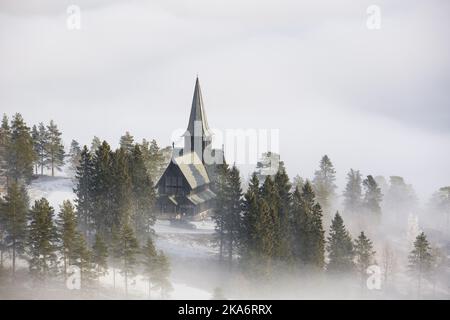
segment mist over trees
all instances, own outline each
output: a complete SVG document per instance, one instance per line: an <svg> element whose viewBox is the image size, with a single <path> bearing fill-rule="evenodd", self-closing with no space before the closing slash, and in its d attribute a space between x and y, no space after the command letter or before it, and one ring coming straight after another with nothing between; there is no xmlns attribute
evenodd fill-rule
<svg viewBox="0 0 450 320"><path fill-rule="evenodd" d="M225 163L218 166L211 187L217 196L213 216L218 266L228 275L238 274L252 283L274 285L284 275L318 277L328 284L344 276L366 292L367 269L374 265L380 267L383 287L399 294L394 288L401 275L408 275L414 295L421 298L436 294L448 278L448 243L450 211L450 186L444 186L438 189L429 200L425 209L420 206L412 185L400 176L382 177L355 169L348 170L343 191L339 191L335 181L337 173L330 156L324 155L311 180L297 175L291 180L283 163L274 174L260 181L256 173L251 176L247 186L237 166ZM41 123L28 127L20 114L15 114L10 121L5 114L0 129L0 177L4 178L5 186L0 202L0 273L15 282L19 262L26 262L33 283L63 282L71 276L70 266L79 267L82 288L101 288L100 279L112 272L115 281L116 273L124 276L125 295L129 295L129 284L137 274L142 274L147 281L149 298L168 298L173 288L169 280L171 267L167 254L156 248L154 228L157 219L154 208L157 195L154 186L167 164L167 156L154 140L137 142L129 131L120 138L119 148L115 149L107 142L94 137L89 147L72 139L68 155L64 150L61 132L55 122ZM45 173L53 176L66 165L73 177L75 200L65 201L54 209L45 197L31 202L28 193L30 183ZM9 268L5 267L5 260L11 261Z"/></svg>

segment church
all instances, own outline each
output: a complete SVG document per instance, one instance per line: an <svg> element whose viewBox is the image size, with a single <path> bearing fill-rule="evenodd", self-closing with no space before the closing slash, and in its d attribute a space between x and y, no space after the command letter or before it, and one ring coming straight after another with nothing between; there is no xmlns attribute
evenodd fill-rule
<svg viewBox="0 0 450 320"><path fill-rule="evenodd" d="M212 148L212 134L207 121L200 85L198 76L195 85L189 120L186 131L183 136L184 140L184 147L180 149L173 148L173 154L170 162L162 175L156 184L157 194L157 207L158 213L161 218L185 218L195 220L202 219L212 214L216 195L212 190L212 184L215 178L215 173L217 166L224 158L223 150L217 150Z"/></svg>

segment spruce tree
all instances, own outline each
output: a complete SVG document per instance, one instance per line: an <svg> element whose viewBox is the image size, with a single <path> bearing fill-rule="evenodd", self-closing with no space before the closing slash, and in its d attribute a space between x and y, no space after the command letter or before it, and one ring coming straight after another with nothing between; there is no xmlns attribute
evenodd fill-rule
<svg viewBox="0 0 450 320"><path fill-rule="evenodd" d="M354 250L356 261L355 265L356 269L360 276L361 282L361 287L364 288L367 272L367 268L375 263L374 256L376 252L373 249L373 245L370 239L368 239L364 233L365 232L361 232L357 239L355 241L354 246Z"/></svg>
<svg viewBox="0 0 450 320"><path fill-rule="evenodd" d="M77 233L75 238L74 255L73 265L77 266L80 271L80 278L82 287L88 287L92 281L94 277L94 273L92 259L92 252L89 248L87 244L86 240L82 234Z"/></svg>
<svg viewBox="0 0 450 320"><path fill-rule="evenodd" d="M6 234L4 238L5 249L11 249L12 253L12 271L13 279L15 278L16 266L16 260L17 256L23 254L26 245L27 227L27 216L29 205L29 199L25 188L14 181L8 188L7 193L0 205L0 213L1 217L0 224L2 224Z"/></svg>
<svg viewBox="0 0 450 320"><path fill-rule="evenodd" d="M67 268L72 264L75 259L75 250L77 243L77 237L79 237L77 230L77 221L74 207L70 201L66 199L63 203L60 209L56 223L58 231L59 248L62 255L61 259L63 260L63 268L64 277L67 278Z"/></svg>
<svg viewBox="0 0 450 320"><path fill-rule="evenodd" d="M262 198L260 202L258 216L256 224L256 230L257 236L255 250L255 257L253 261L254 266L257 276L265 279L269 279L272 277L274 264L274 256L276 256L275 248L277 247L275 243L275 233L276 227L275 227L273 211L266 199ZM266 181L271 179L269 177Z"/></svg>
<svg viewBox="0 0 450 320"><path fill-rule="evenodd" d="M422 282L424 277L428 275L431 270L433 262L433 258L430 244L429 243L424 232L420 233L414 242L414 247L409 256L409 264L408 268L409 272L413 278L417 280L417 292L419 297L421 296Z"/></svg>
<svg viewBox="0 0 450 320"><path fill-rule="evenodd" d="M120 148L124 149L125 152L130 153L134 150L134 139L132 135L127 131L120 139Z"/></svg>
<svg viewBox="0 0 450 320"><path fill-rule="evenodd" d="M214 215L212 217L215 223L216 236L216 240L218 244L219 248L219 260L222 261L224 256L226 240L226 228L227 216L231 210L230 207L230 183L229 179L230 171L229 167L227 163L219 164L217 170L218 173L217 178L213 186L213 189L216 194Z"/></svg>
<svg viewBox="0 0 450 320"><path fill-rule="evenodd" d="M242 193L240 175L239 171L236 166L233 166L228 174L228 178L229 194L228 203L227 207L229 211L227 213L225 219L225 228L228 253L228 262L230 269L231 267L233 254L237 251L239 240L239 232L241 225L241 219L242 205L241 201Z"/></svg>
<svg viewBox="0 0 450 320"><path fill-rule="evenodd" d="M166 299L169 297L169 293L173 290L173 288L169 280L170 272L171 272L170 265L169 261L165 254L160 250L157 256L156 265L153 272L151 277L151 281L153 284L154 288L159 289L160 293L161 299Z"/></svg>
<svg viewBox="0 0 450 320"><path fill-rule="evenodd" d="M44 280L50 275L56 273L57 263L57 258L56 254L57 248L57 230L53 221L54 213L53 209L45 198L38 200L36 200L29 213L29 223L28 238L27 245L29 258L29 266L31 274L37 279Z"/></svg>
<svg viewBox="0 0 450 320"><path fill-rule="evenodd" d="M7 176L15 182L23 181L27 183L31 180L33 173L33 164L35 159L35 155L33 147L33 141L30 134L30 130L19 113L16 113L11 122L11 138L6 151L7 172Z"/></svg>
<svg viewBox="0 0 450 320"><path fill-rule="evenodd" d="M152 283L154 274L157 267L158 261L158 254L151 238L148 238L146 244L142 249L143 260L142 263L144 267L143 271L144 275L147 279L148 283L148 297L151 298Z"/></svg>
<svg viewBox="0 0 450 320"><path fill-rule="evenodd" d="M8 177L7 173L8 169L8 159L7 154L11 140L11 130L8 121L8 117L4 113L2 120L0 128L0 189L3 188L6 190L8 183Z"/></svg>
<svg viewBox="0 0 450 320"><path fill-rule="evenodd" d="M314 192L310 183L308 181L304 184L302 192L296 188L293 195L291 230L291 245L292 255L295 261L302 265L308 266L320 270L324 268L324 255L325 245L324 232L322 224L322 213L320 205L316 202Z"/></svg>
<svg viewBox="0 0 450 320"><path fill-rule="evenodd" d="M362 201L362 178L360 172L351 169L347 175L347 182L345 190L343 194L344 198L344 211L348 213L353 214L357 213L361 209Z"/></svg>
<svg viewBox="0 0 450 320"><path fill-rule="evenodd" d="M327 271L331 273L344 273L352 271L354 267L353 258L354 260L354 249L351 237L344 225L343 220L338 211L332 221L329 234L327 249L329 257L329 262L327 266Z"/></svg>
<svg viewBox="0 0 450 320"><path fill-rule="evenodd" d="M291 244L292 256L295 261L300 264L304 264L308 263L308 237L310 226L310 221L307 210L305 210L308 206L307 202L303 199L302 194L298 188L296 188L292 196L292 207L291 236ZM308 181L304 187L310 188Z"/></svg>
<svg viewBox="0 0 450 320"><path fill-rule="evenodd" d="M142 240L148 238L152 231L152 227L156 219L153 213L154 205L156 197L154 186L149 174L147 172L140 147L136 144L129 158L129 174L131 181L131 196L132 218L134 229L136 230L136 234L139 240Z"/></svg>
<svg viewBox="0 0 450 320"><path fill-rule="evenodd" d="M310 223L311 227L309 236L310 238L311 253L310 258L311 265L315 267L318 270L323 270L325 263L325 232L323 229L323 216L321 207L319 203L316 203L312 209L311 221Z"/></svg>
<svg viewBox="0 0 450 320"><path fill-rule="evenodd" d="M244 264L250 264L257 252L257 247L256 249L258 238L257 223L259 215L259 204L260 198L259 181L255 172L253 173L248 187L243 199L242 210L242 221L240 230L239 241L240 255Z"/></svg>
<svg viewBox="0 0 450 320"><path fill-rule="evenodd" d="M317 199L324 211L328 214L331 208L332 202L335 197L335 191L336 187L335 182L336 178L335 177L336 172L330 158L325 154L320 161L320 168L315 173L313 181L314 189Z"/></svg>
<svg viewBox="0 0 450 320"><path fill-rule="evenodd" d="M75 201L77 210L77 217L82 231L87 239L89 239L90 235L93 231L94 216L93 212L94 204L94 185L93 181L94 171L94 167L91 154L85 145L80 155L80 162L76 169L75 180L76 178L76 184L74 191L76 197Z"/></svg>
<svg viewBox="0 0 450 320"><path fill-rule="evenodd" d="M280 256L281 239L279 234L280 226L280 221L279 208L280 204L276 187L272 177L267 177L261 189L261 197L267 207L265 208L261 207L260 212L261 218L260 222L264 221L265 227L269 229L263 232L263 225L260 226L259 232L262 232L261 245L263 248L264 255L270 256L270 260L278 259Z"/></svg>
<svg viewBox="0 0 450 320"><path fill-rule="evenodd" d="M381 205L382 197L381 190L373 177L370 174L363 182L364 188L365 186L364 206L367 212L374 215L378 218L381 214Z"/></svg>
<svg viewBox="0 0 450 320"><path fill-rule="evenodd" d="M99 279L102 276L106 275L108 272L108 249L106 244L100 235L96 234L94 243L92 249L92 262L95 267L95 278Z"/></svg>
<svg viewBox="0 0 450 320"><path fill-rule="evenodd" d="M62 166L64 165L64 161L65 153L61 138L62 133L58 129L57 125L51 120L49 125L47 127L47 142L45 146L45 152L46 162L47 166L51 169L52 176L53 178L56 169L60 171Z"/></svg>
<svg viewBox="0 0 450 320"><path fill-rule="evenodd" d="M292 187L290 181L283 164L280 164L279 170L277 172L274 178L274 183L277 195L277 199L278 221L279 219L278 229L276 231L278 247L276 250L279 259L286 260L290 259L290 233L291 209L291 199L292 195L290 191Z"/></svg>
<svg viewBox="0 0 450 320"><path fill-rule="evenodd" d="M102 235L105 239L109 239L110 233L115 219L116 213L120 209L116 207L115 202L119 199L115 199L114 188L113 184L121 182L115 180L112 167L113 158L113 154L108 143L104 141L94 154L93 161L93 167L91 179L92 179L92 188L91 193L93 197L92 215L94 230Z"/></svg>
<svg viewBox="0 0 450 320"><path fill-rule="evenodd" d="M109 187L107 193L111 195L110 202L111 207L106 218L106 227L109 235L114 225L119 225L122 220L131 221L132 197L132 183L128 166L129 164L128 155L124 149L117 149L112 155L112 161L111 174L112 174Z"/></svg>
<svg viewBox="0 0 450 320"><path fill-rule="evenodd" d="M80 163L81 157L81 152L82 152L79 144L76 140L72 140L69 153L69 162L71 171L75 172Z"/></svg>

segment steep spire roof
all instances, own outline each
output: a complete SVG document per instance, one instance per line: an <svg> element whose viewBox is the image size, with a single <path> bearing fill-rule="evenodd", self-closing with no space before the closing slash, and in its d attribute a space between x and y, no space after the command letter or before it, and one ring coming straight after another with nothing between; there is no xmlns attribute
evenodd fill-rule
<svg viewBox="0 0 450 320"><path fill-rule="evenodd" d="M195 135L194 129L194 125L196 121L201 123L201 129L202 129L201 133L203 137L210 137L211 133L208 124L204 107L201 90L199 80L197 76L194 92L192 104L189 121L187 129L186 135Z"/></svg>

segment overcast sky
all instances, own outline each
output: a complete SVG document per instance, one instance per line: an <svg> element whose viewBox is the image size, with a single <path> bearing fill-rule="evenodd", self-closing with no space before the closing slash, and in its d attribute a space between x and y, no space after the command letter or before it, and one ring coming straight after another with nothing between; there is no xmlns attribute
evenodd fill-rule
<svg viewBox="0 0 450 320"><path fill-rule="evenodd" d="M360 169L364 175L400 175L413 184L423 201L437 188L450 184L450 110L449 1L325 1L197 0L120 1L94 0L0 0L0 112L10 115L20 111L30 125L42 121L55 120L63 131L66 144L73 138L87 144L94 134L115 144L127 129L139 140L155 138L162 146L171 144L171 134L176 129L184 129L187 123L196 73L199 75L210 127L220 129L254 128L280 130L280 151L290 174L312 177L322 155L328 154L336 167L341 188L349 168ZM68 30L66 9L71 3L81 8L81 30ZM367 28L367 8L374 3L381 9L381 29L372 31Z"/></svg>

